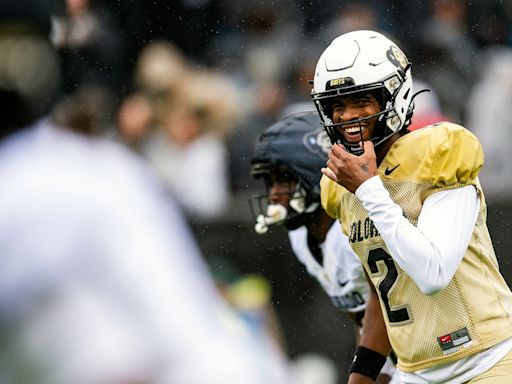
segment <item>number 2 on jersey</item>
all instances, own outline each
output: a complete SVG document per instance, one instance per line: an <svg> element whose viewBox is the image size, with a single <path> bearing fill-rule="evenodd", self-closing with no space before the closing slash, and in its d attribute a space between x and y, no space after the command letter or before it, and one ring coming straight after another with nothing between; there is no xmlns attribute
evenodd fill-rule
<svg viewBox="0 0 512 384"><path fill-rule="evenodd" d="M389 296L398 277L398 272L395 264L390 255L381 248L370 250L368 257L368 265L372 274L377 274L380 272L377 264L378 261L383 261L387 269L387 272L384 278L380 282L378 286L380 293L381 299L386 309L387 314L390 324L399 323L410 320L409 312L407 308L403 307L395 310L391 309L389 302Z"/></svg>

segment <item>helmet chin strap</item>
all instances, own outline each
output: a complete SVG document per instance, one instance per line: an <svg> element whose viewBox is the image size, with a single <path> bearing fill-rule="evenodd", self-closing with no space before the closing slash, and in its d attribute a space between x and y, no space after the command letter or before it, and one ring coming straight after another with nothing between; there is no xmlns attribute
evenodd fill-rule
<svg viewBox="0 0 512 384"><path fill-rule="evenodd" d="M353 123L357 123L359 126L360 142L352 144L345 143L342 136L338 132L339 139L342 144L346 147L348 152L358 156L362 155L364 152L364 147L358 145L364 141L363 136L362 122L369 119L374 117L378 117L378 121L377 121L374 129L385 131L386 129L386 121L384 113L390 112L387 110L371 116L359 119L349 122L342 124L344 125ZM370 139L374 144L375 148L379 146L392 136L401 130L401 128L389 134L385 133L380 136L374 136ZM397 115L393 115L393 117ZM350 150L348 149L350 146Z"/></svg>
<svg viewBox="0 0 512 384"><path fill-rule="evenodd" d="M343 143L343 144L346 148L348 147L352 148L350 150L346 149L349 152L355 155L359 156L363 154L364 152L364 148L361 144L360 146L359 144L364 142L362 121L358 121L358 126L360 138L360 141L357 142L349 145L348 143Z"/></svg>

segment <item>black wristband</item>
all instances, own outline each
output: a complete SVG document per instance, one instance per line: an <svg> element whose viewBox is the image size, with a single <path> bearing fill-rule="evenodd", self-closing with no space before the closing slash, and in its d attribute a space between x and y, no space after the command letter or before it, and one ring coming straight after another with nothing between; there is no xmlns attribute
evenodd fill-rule
<svg viewBox="0 0 512 384"><path fill-rule="evenodd" d="M386 356L367 348L363 346L358 346L356 350L352 364L350 369L350 373L357 373L371 378L375 381L381 370L386 361Z"/></svg>

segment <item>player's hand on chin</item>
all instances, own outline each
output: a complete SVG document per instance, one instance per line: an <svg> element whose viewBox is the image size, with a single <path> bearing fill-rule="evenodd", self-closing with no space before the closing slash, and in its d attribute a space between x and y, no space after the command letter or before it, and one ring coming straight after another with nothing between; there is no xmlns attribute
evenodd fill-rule
<svg viewBox="0 0 512 384"><path fill-rule="evenodd" d="M333 145L327 160L326 167L322 168L322 173L332 180L341 185L351 192L354 193L359 186L365 181L378 174L376 156L373 143L370 141L366 141L360 144L365 152L361 156L356 156L346 151L342 145L338 144Z"/></svg>

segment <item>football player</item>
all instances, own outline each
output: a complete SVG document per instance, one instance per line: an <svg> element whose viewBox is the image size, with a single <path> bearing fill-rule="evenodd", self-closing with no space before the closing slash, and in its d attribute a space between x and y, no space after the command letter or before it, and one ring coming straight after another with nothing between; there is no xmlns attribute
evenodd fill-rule
<svg viewBox="0 0 512 384"><path fill-rule="evenodd" d="M500 272L486 223L486 205L478 174L483 164L482 148L477 138L465 128L445 121L413 132L407 130L413 110L411 63L397 45L381 34L373 31L356 31L339 36L322 53L316 67L312 97L324 126L333 144L321 179L321 202L326 211L339 220L351 246L362 262L372 287L366 311L363 333L353 361L349 383L370 383L375 379L392 347L398 358L397 365L402 383L512 383L512 294Z"/></svg>
<svg viewBox="0 0 512 384"><path fill-rule="evenodd" d="M0 382L4 384L22 383L27 384L158 384L235 384L290 383L287 361L276 346L254 330L219 294L198 247L177 203L164 192L162 186L143 161L125 148L105 138L88 136L53 122L47 114L52 107L51 96L59 70L57 55L47 39L48 31L39 26L39 22L50 25L49 2L25 3L14 0L3 0L0 15L0 102L4 112L0 119L0 318Z"/></svg>
<svg viewBox="0 0 512 384"><path fill-rule="evenodd" d="M348 315L354 322L357 341L370 291L360 261L350 247L347 236L342 233L339 222L334 220L325 213L320 204L320 187L321 169L327 159L331 144L315 111L294 114L284 118L266 129L255 146L252 161L252 176L263 180L268 188L265 194L253 197L251 207L256 219L256 231L261 234L265 233L270 225L282 225L287 229L292 250L311 276L317 280L337 308ZM398 378L394 365L389 361L379 378L379 383L388 383L393 374Z"/></svg>

